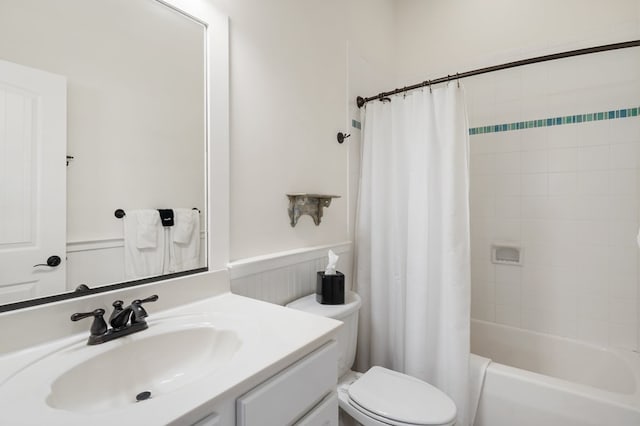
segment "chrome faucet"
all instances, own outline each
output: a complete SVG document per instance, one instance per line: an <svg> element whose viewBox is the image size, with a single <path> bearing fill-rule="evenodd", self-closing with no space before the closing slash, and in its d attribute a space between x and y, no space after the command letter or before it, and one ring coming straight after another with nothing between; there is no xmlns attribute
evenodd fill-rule
<svg viewBox="0 0 640 426"><path fill-rule="evenodd" d="M77 321L84 318L91 317L95 317L90 330L90 335L87 344L92 345L100 344L121 337L146 329L148 326L145 319L148 315L142 305L143 303L154 302L158 300L158 295L154 295L144 299L137 299L131 302L129 306L123 308L123 301L119 300L114 301L112 305L114 309L108 320L112 328L108 328L103 316L105 313L104 309L97 309L91 312L83 313L76 313L71 316L71 321Z"/></svg>

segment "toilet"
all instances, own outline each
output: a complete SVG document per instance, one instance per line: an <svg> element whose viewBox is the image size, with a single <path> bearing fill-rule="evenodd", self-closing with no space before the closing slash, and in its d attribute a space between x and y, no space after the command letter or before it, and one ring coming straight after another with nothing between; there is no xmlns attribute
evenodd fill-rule
<svg viewBox="0 0 640 426"><path fill-rule="evenodd" d="M358 315L361 302L360 296L353 292L347 292L344 305L323 305L317 302L314 294L304 297L285 306L290 308L339 320L344 323L337 336L338 354L338 395L340 408L356 421L365 426L447 426L455 424L456 414L456 407L453 401L444 393L430 384L416 378L378 366L373 367L363 374L349 370L355 359L358 323Z"/></svg>

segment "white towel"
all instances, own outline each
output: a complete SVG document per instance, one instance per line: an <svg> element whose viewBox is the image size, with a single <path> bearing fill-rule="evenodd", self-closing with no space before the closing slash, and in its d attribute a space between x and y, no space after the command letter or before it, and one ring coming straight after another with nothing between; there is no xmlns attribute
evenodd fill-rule
<svg viewBox="0 0 640 426"><path fill-rule="evenodd" d="M157 210L144 209L146 210L129 210L123 218L124 233L125 277L129 279L135 279L163 274L167 271L165 259L166 248L165 241L165 232L160 222Z"/></svg>
<svg viewBox="0 0 640 426"><path fill-rule="evenodd" d="M175 225L169 228L169 235L170 247L169 252L170 259L169 272L177 272L193 269L200 267L200 220L199 211L190 209L178 208L174 210Z"/></svg>
<svg viewBox="0 0 640 426"><path fill-rule="evenodd" d="M197 210L179 209L174 209L175 223L173 229L173 242L181 244L189 244L191 240L195 237L193 234L195 223L199 218Z"/></svg>
<svg viewBox="0 0 640 426"><path fill-rule="evenodd" d="M470 354L469 367L469 424L473 426L480 399L484 381L486 370L491 361L491 360L474 354Z"/></svg>
<svg viewBox="0 0 640 426"><path fill-rule="evenodd" d="M136 232L136 246L138 249L153 248L157 248L158 238L158 229L160 222L160 217L157 210L145 210L135 210L128 213L134 216L136 220L137 231Z"/></svg>

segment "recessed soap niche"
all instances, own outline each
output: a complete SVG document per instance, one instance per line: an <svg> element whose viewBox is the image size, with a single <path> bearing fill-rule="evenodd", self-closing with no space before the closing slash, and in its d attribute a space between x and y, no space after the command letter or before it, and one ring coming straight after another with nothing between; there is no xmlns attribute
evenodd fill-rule
<svg viewBox="0 0 640 426"><path fill-rule="evenodd" d="M519 245L511 243L493 243L491 246L491 263L518 266L523 266L523 250Z"/></svg>

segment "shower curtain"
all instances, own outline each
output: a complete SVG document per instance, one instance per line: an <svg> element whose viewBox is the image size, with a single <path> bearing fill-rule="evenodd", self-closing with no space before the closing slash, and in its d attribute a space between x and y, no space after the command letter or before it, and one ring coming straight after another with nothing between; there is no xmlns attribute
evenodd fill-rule
<svg viewBox="0 0 640 426"><path fill-rule="evenodd" d="M458 410L457 425L468 425L468 385L470 305L469 175L468 129L463 90L454 81L446 87L431 90L427 89L393 97L391 101L367 103L364 115L363 147L357 220L355 290L362 296L357 362L357 370L364 371L374 365L379 365L423 379L447 393L454 401Z"/></svg>

